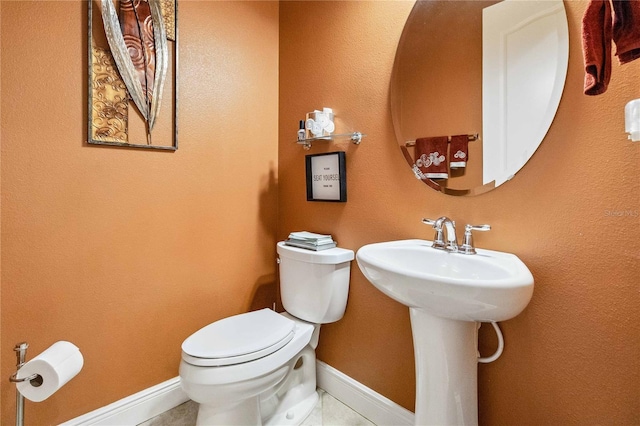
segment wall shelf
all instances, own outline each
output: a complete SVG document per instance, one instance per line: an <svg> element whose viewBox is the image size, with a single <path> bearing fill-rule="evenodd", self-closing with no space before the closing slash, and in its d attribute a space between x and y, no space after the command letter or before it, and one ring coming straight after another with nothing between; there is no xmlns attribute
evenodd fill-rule
<svg viewBox="0 0 640 426"><path fill-rule="evenodd" d="M317 141L330 141L338 139L349 138L354 144L359 145L362 139L366 135L360 132L355 132L351 133L339 134L334 134L330 135L304 139L298 140L297 143L303 146L307 150L311 148L312 142Z"/></svg>

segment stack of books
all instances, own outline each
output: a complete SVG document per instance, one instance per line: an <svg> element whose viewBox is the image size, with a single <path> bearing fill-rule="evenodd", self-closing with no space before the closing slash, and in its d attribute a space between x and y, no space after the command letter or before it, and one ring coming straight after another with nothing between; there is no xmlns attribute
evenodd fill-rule
<svg viewBox="0 0 640 426"><path fill-rule="evenodd" d="M330 235L317 234L305 231L295 232L290 233L288 238L284 243L287 245L310 250L318 251L336 247L336 244Z"/></svg>

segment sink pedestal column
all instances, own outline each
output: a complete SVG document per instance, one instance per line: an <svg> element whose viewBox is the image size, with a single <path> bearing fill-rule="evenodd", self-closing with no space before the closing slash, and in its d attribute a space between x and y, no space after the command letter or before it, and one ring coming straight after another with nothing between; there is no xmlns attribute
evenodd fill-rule
<svg viewBox="0 0 640 426"><path fill-rule="evenodd" d="M410 308L410 314L414 346L416 367L416 392L415 425L478 425L477 394L477 323L472 321L462 321L437 317L420 308Z"/></svg>

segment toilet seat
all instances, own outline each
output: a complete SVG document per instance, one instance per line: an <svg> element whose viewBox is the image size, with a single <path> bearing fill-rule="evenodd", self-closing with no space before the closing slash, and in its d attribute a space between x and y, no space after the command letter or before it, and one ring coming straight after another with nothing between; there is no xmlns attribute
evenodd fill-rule
<svg viewBox="0 0 640 426"><path fill-rule="evenodd" d="M267 356L248 362L223 366L201 366L196 364L203 359L194 359L183 351L179 369L179 373L183 385L191 389L201 386L214 386L238 383L247 380L253 380L276 371L282 368L286 368L290 362L295 362L295 357L311 342L316 326L312 324L298 319L283 311L282 316L294 322L295 326L293 338L280 349Z"/></svg>
<svg viewBox="0 0 640 426"><path fill-rule="evenodd" d="M252 361L269 355L279 350L292 340L294 336L295 322L269 309L263 309L225 318L208 325L197 331L187 338L182 345L182 357L185 362L197 366L227 366Z"/></svg>

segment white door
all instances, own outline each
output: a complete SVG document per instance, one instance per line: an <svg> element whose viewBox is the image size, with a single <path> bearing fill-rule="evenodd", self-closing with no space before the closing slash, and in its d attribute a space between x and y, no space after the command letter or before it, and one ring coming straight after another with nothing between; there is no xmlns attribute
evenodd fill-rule
<svg viewBox="0 0 640 426"><path fill-rule="evenodd" d="M554 117L561 97L566 77L568 58L568 30L566 16L562 0L543 1L506 0L483 9L483 185L494 181L497 186L510 179L529 159L545 136Z"/></svg>

